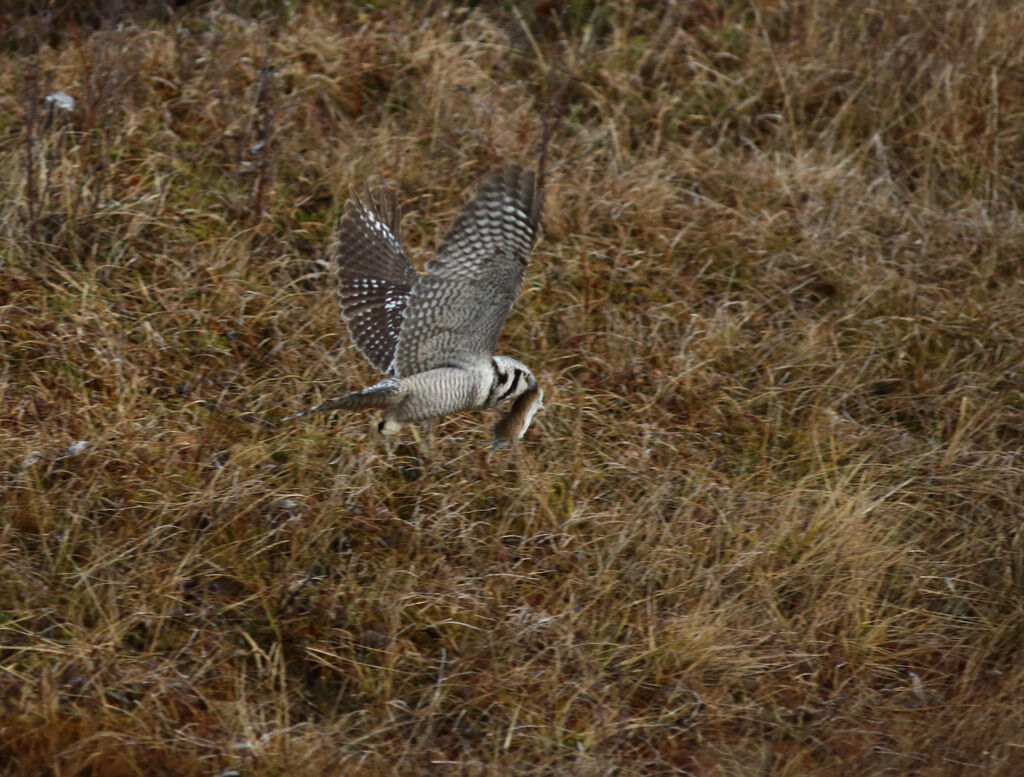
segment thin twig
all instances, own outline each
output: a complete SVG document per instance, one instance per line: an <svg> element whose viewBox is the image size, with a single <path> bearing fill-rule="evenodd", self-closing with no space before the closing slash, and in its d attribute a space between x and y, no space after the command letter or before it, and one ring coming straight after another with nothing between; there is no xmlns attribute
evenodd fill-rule
<svg viewBox="0 0 1024 777"><path fill-rule="evenodd" d="M35 163L38 138L40 93L38 79L34 73L28 72L23 77L24 88L23 92L24 106L25 141L25 164L26 186L27 214L30 231L34 231L35 225L41 210L41 202L36 180L36 167Z"/></svg>
<svg viewBox="0 0 1024 777"><path fill-rule="evenodd" d="M273 92L272 88L273 66L270 57L270 36L265 34L264 45L256 104L256 129L257 143L254 148L258 156L257 172L253 205L254 222L258 223L262 220L267 194L272 186L273 180L272 148L274 139L274 129Z"/></svg>

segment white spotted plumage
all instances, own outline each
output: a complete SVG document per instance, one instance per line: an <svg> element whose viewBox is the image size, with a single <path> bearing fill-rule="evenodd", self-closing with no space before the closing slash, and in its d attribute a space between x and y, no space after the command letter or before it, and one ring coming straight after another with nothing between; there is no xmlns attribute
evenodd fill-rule
<svg viewBox="0 0 1024 777"><path fill-rule="evenodd" d="M355 196L348 201L334 244L339 303L353 340L371 364L390 377L373 386L329 401L288 418L337 409L383 408L379 429L385 434L395 434L404 424L421 422L461 410L483 409L514 400L511 412L495 427L495 447L522 436L540 405L542 394L531 371L518 360L493 354L501 328L519 291L527 261L540 224L542 199L533 174L513 165L505 169L493 169L485 177L475 197L463 209L422 275L416 273L400 246L400 211L386 192L366 193L365 201Z"/></svg>

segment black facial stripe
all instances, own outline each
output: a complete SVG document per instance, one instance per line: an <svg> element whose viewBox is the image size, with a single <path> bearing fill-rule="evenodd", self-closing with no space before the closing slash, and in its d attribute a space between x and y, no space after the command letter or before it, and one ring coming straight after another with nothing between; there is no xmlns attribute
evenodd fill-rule
<svg viewBox="0 0 1024 777"><path fill-rule="evenodd" d="M497 400L497 402L501 402L512 394L516 390L519 385L522 375L521 371L516 370L512 381L508 389L505 390Z"/></svg>
<svg viewBox="0 0 1024 777"><path fill-rule="evenodd" d="M496 404L495 393L503 384L507 377L506 373L502 373L498 367L496 360L492 358L492 365L493 377L491 387L488 394L487 401L488 406Z"/></svg>

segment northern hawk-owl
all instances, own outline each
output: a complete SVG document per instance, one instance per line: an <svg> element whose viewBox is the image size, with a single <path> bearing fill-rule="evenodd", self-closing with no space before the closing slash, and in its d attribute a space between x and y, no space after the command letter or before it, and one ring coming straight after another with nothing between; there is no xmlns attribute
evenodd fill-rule
<svg viewBox="0 0 1024 777"><path fill-rule="evenodd" d="M395 435L405 424L419 423L458 411L491 408L507 400L514 400L511 410L495 425L492 450L524 435L541 403L543 393L530 369L516 359L494 354L499 333L519 292L528 258L540 224L543 198L533 174L513 165L489 171L475 196L461 212L422 275L415 271L400 245L400 209L387 191L368 192L364 201L355 195L347 203L333 247L341 311L354 342L370 363L389 377L369 388L324 402L288 419L323 411L378 408L384 410L377 429L384 435Z"/></svg>

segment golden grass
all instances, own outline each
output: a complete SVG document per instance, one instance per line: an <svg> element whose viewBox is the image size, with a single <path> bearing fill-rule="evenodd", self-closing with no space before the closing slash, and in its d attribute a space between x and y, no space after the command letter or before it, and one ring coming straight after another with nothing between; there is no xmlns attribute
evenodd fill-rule
<svg viewBox="0 0 1024 777"><path fill-rule="evenodd" d="M1024 534L1021 530L1024 306L1024 8L1011 1L576 3L423 10L416 3L196 3L170 16L140 11L117 18L101 3L68 4L63 15L8 13L0 78L0 513L0 773L7 775L612 775L1018 775L1024 772ZM464 414L439 425L423 476L409 483L364 416L334 415L268 428L260 424L374 379L343 333L323 255L349 186L385 179L401 191L407 247L422 262L488 166L508 160L535 165L544 118L562 117L551 140L546 229L501 346L532 367L546 388L545 407L525 440L485 462L491 415ZM77 98L75 115L47 117L41 97L59 88Z"/></svg>

